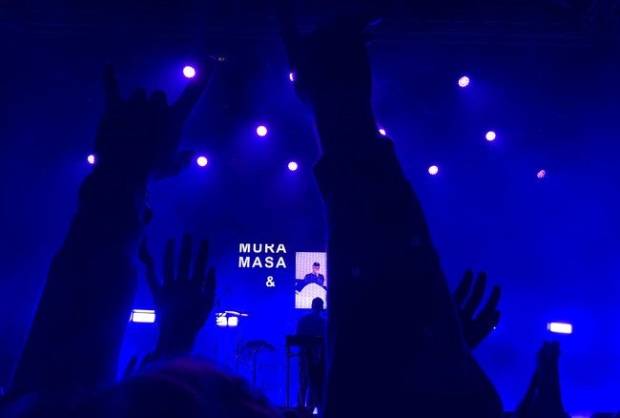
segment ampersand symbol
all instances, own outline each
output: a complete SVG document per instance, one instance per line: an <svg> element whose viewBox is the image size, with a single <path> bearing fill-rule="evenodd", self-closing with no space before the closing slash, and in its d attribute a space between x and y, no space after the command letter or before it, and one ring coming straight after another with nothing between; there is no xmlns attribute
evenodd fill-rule
<svg viewBox="0 0 620 418"><path fill-rule="evenodd" d="M273 276L268 276L267 279L266 284L265 282L266 287L272 288L276 287L276 285L275 280Z"/></svg>

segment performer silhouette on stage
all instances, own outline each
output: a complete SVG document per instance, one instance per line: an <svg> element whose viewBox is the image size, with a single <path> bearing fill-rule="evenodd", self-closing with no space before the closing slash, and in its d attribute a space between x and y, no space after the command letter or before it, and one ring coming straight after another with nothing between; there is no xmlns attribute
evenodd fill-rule
<svg viewBox="0 0 620 418"><path fill-rule="evenodd" d="M299 375L300 381L298 403L299 408L306 408L311 411L321 406L325 368L325 349L324 338L326 330L326 321L322 314L324 307L324 301L320 298L315 298L312 302L312 312L300 318L297 327L297 336L317 337L308 341L308 343L301 346L299 362Z"/></svg>

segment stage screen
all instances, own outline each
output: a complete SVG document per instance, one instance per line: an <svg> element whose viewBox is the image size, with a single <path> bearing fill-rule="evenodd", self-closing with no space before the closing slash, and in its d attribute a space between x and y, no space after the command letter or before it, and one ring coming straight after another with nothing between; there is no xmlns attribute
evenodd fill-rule
<svg viewBox="0 0 620 418"><path fill-rule="evenodd" d="M326 252L296 252L295 257L295 307L298 309L311 309L312 300L318 297L322 299L325 307L327 306L326 291L327 293L328 279L326 265Z"/></svg>

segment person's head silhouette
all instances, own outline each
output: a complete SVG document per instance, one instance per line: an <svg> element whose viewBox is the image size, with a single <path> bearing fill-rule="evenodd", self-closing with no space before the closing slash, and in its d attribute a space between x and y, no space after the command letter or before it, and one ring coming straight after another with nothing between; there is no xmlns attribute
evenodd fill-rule
<svg viewBox="0 0 620 418"><path fill-rule="evenodd" d="M324 303L323 299L317 297L312 300L312 309L313 313L320 313L323 311L324 307Z"/></svg>
<svg viewBox="0 0 620 418"><path fill-rule="evenodd" d="M318 262L314 262L312 266L312 273L316 275L318 275L320 271L320 263Z"/></svg>

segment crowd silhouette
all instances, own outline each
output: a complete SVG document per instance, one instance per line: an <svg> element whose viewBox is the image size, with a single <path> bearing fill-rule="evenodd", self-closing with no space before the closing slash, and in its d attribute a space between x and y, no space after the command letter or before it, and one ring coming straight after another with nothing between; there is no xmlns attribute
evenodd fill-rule
<svg viewBox="0 0 620 418"><path fill-rule="evenodd" d="M222 372L207 361L191 356L194 343L213 307L216 293L216 271L208 266L208 242L200 241L194 258L192 237L184 235L177 254L174 239L165 246L160 280L145 237L145 229L156 209L146 205L147 184L181 171L189 157L178 150L183 126L206 87L218 62L206 59L177 101L171 105L163 92L138 89L128 98L121 97L113 68L107 67L104 73L105 110L97 131L95 147L97 163L80 187L77 209L65 239L50 266L45 288L11 386L1 401L2 417L277 417L281 413L243 380ZM391 140L379 134L372 108L372 74L364 32L368 18L338 18L307 35L300 35L291 16L284 16L282 30L298 94L314 115L322 155L314 169L328 218L328 254L330 277L324 370L310 406L326 417L498 417L506 415L496 389L471 354L499 323L500 287L493 287L485 304L486 274L467 271L454 294L449 290L416 191L404 175ZM136 257L142 262L156 307L159 336L153 351L143 359L133 359L120 382L116 377L121 345L137 287ZM561 397L558 368L559 348L556 343L545 343L538 354L536 371L514 416L522 418L566 417ZM385 323L375 311L390 310L395 320ZM296 414L301 416L313 412L302 408Z"/></svg>

